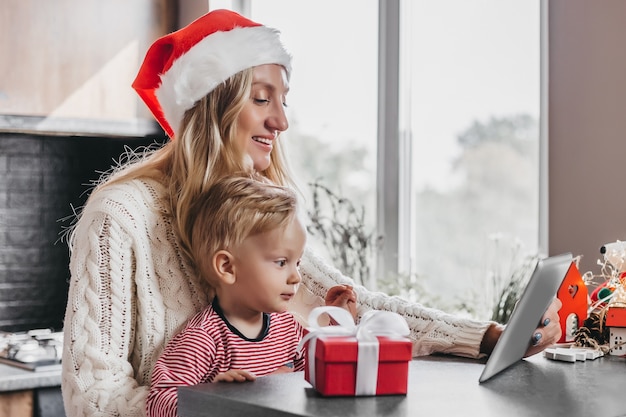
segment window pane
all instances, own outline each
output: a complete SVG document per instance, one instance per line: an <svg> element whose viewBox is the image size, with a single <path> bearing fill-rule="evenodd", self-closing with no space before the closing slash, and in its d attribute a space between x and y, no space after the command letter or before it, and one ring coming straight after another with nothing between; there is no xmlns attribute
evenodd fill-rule
<svg viewBox="0 0 626 417"><path fill-rule="evenodd" d="M411 87L409 116L412 139L412 190L411 226L412 268L434 304L451 310L462 303L470 306L470 313L481 318L490 315L489 293L518 267L526 254L536 254L538 245L539 147L540 61L540 1L516 0L440 0L436 1L412 0L402 3L409 18L403 34Z"/></svg>
<svg viewBox="0 0 626 417"><path fill-rule="evenodd" d="M290 81L291 89L287 99L290 127L283 137L287 142L292 168L303 186L307 209L314 208L312 189L307 185L317 182L338 197L347 199L335 210L328 204L329 200L324 192L319 193L323 218L319 223L334 230L336 241L315 242L317 249L326 252L326 247L332 248L324 255L334 259L334 264L345 273L359 280L364 267L374 268L370 263L375 257L357 251L366 235L373 233L375 219L377 107L378 2L374 0L318 0L309 2L288 0L255 0L250 2L250 18L281 30L283 40L293 55L293 74ZM359 229L363 234L352 250L339 234L346 227L352 228L351 233L358 238ZM352 204L357 212L352 215L346 211L346 204ZM345 265L340 259L343 253L349 256ZM365 217L362 222L359 217L363 209ZM313 231L313 240L321 235Z"/></svg>

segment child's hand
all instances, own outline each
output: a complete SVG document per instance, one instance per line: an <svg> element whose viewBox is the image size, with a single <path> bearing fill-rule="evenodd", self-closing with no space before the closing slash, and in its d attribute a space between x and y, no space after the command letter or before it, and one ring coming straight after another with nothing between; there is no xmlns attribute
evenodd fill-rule
<svg viewBox="0 0 626 417"><path fill-rule="evenodd" d="M357 310L356 303L356 294L351 286L347 285L340 285L330 288L326 296L325 301L326 306L334 306L346 309L353 317L356 321ZM337 324L332 320L331 318L331 324Z"/></svg>
<svg viewBox="0 0 626 417"><path fill-rule="evenodd" d="M274 371L270 373L270 375L275 374L289 373L294 372L294 370L293 363L291 362L287 364L282 366Z"/></svg>
<svg viewBox="0 0 626 417"><path fill-rule="evenodd" d="M213 382L239 382L252 381L256 380L256 376L250 372L244 370L236 369L232 369L226 372L218 374L214 379Z"/></svg>

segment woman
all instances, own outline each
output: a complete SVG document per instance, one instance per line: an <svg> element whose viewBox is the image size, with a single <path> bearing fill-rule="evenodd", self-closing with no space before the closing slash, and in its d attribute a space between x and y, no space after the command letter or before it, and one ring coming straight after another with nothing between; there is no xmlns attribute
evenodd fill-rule
<svg viewBox="0 0 626 417"><path fill-rule="evenodd" d="M92 192L71 235L71 280L65 321L62 388L66 412L69 417L90 415L125 416L145 415L145 403L152 369L166 342L179 331L188 319L210 303L213 294L196 272L189 253L189 242L178 230L186 230L190 207L195 198L218 179L252 167L277 185L294 186L281 151L279 134L289 128L284 108L289 85L290 57L279 40L278 32L224 9L206 14L182 29L159 39L151 46L133 85L171 139L165 146L139 160L119 168ZM324 296L332 286L353 285L358 299L358 317L370 309L387 309L403 315L410 327L416 356L439 352L475 358L490 353L502 331L502 326L492 322L480 322L450 315L358 286L307 249L300 265L302 283L291 306L296 317L306 317L311 308L324 304ZM535 344L527 353L538 352L561 337L557 311L560 306L556 301L545 314L546 322L535 333Z"/></svg>

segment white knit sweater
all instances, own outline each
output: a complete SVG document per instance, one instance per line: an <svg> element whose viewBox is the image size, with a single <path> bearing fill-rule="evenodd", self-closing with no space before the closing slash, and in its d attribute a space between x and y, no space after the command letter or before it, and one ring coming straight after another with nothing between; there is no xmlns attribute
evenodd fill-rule
<svg viewBox="0 0 626 417"><path fill-rule="evenodd" d="M194 275L179 250L172 223L162 202L163 188L158 182L135 180L101 189L84 208L71 241L71 279L64 328L62 390L67 417L102 416L143 416L152 369L165 343L177 333L189 318L209 303L203 283ZM371 309L387 309L405 316L410 328L416 356L439 352L477 358L482 337L489 324L457 317L356 286L359 316ZM301 263L302 283L292 309L297 317L306 317L312 307L323 304L323 298L329 288L335 285L353 282L308 250Z"/></svg>

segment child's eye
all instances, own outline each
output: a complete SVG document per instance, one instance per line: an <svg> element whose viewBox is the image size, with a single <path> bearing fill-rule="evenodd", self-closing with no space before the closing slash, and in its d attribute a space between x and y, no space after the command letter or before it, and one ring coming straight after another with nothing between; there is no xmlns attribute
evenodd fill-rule
<svg viewBox="0 0 626 417"><path fill-rule="evenodd" d="M283 259L284 260L280 260L276 261L277 265L280 267L284 267L287 263L287 261Z"/></svg>

